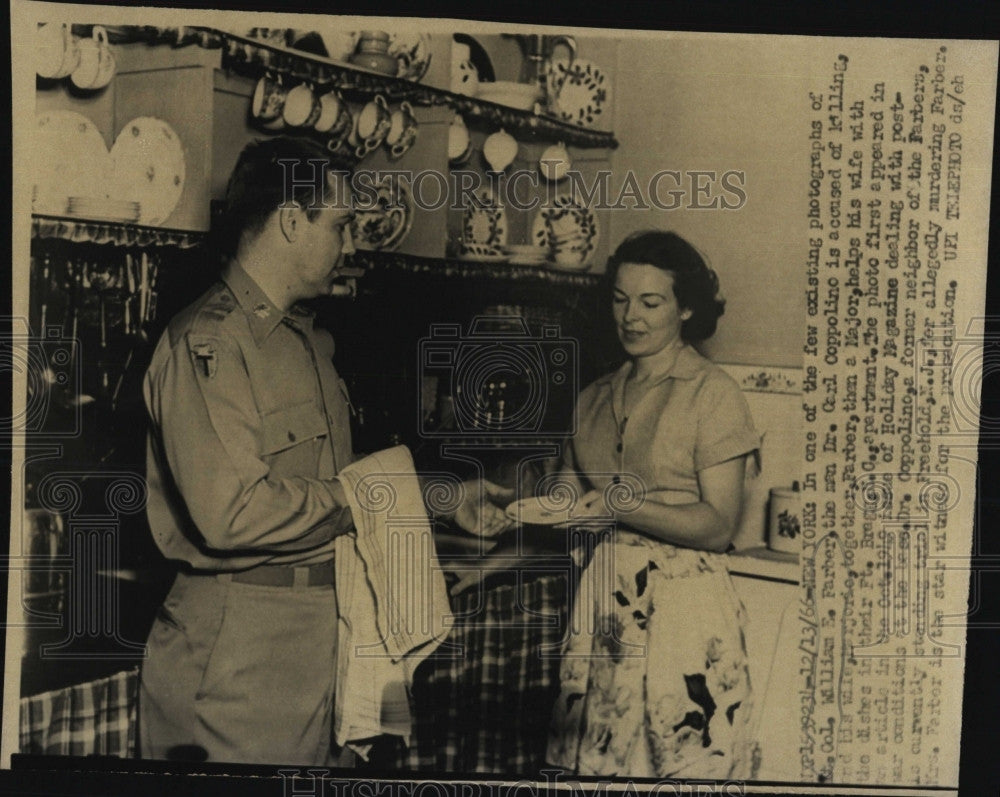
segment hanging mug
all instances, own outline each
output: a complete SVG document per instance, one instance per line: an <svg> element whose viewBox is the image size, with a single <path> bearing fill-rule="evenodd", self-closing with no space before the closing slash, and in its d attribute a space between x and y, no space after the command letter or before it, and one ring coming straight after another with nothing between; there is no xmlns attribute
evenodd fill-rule
<svg viewBox="0 0 1000 797"><path fill-rule="evenodd" d="M352 137L354 128L354 121L350 111L346 103L342 103L338 117L336 122L331 130L327 131L329 138L326 145L328 150L332 153L342 153L344 148L351 146L350 139Z"/></svg>
<svg viewBox="0 0 1000 797"><path fill-rule="evenodd" d="M377 95L365 105L359 113L356 120L354 142L358 159L363 158L381 145L391 126L391 115L385 96Z"/></svg>
<svg viewBox="0 0 1000 797"><path fill-rule="evenodd" d="M468 130L461 115L456 114L448 132L448 159L451 164L460 164L466 161L471 151L471 142Z"/></svg>
<svg viewBox="0 0 1000 797"><path fill-rule="evenodd" d="M63 23L48 23L40 25L36 31L35 48L36 72L38 76L47 79L59 79L71 74L79 64L80 54L78 41L73 35L70 25Z"/></svg>
<svg viewBox="0 0 1000 797"><path fill-rule="evenodd" d="M71 75L71 82L80 89L91 90L99 89L108 85L115 73L116 67L116 59L107 40L107 32L103 27L94 25L91 39L82 39L79 43L79 63Z"/></svg>
<svg viewBox="0 0 1000 797"><path fill-rule="evenodd" d="M251 111L252 115L258 124L268 129L280 129L284 123L282 114L286 100L286 93L279 77L264 75L258 80L252 100Z"/></svg>
<svg viewBox="0 0 1000 797"><path fill-rule="evenodd" d="M395 159L399 158L412 147L416 139L419 128L413 109L409 102L404 101L397 110L391 113L390 128L385 139L385 144L389 148L391 157Z"/></svg>
<svg viewBox="0 0 1000 797"><path fill-rule="evenodd" d="M489 165L491 172L503 172L514 160L518 153L518 145L516 140L503 129L489 136L484 143L483 150L484 157Z"/></svg>
<svg viewBox="0 0 1000 797"><path fill-rule="evenodd" d="M555 182L561 180L568 174L571 164L569 154L564 144L560 142L547 148L542 154L539 160L539 170L546 179Z"/></svg>
<svg viewBox="0 0 1000 797"><path fill-rule="evenodd" d="M289 91L286 97L282 114L285 124L294 127L312 127L318 119L322 111L320 100L316 97L309 83L302 83Z"/></svg>
<svg viewBox="0 0 1000 797"><path fill-rule="evenodd" d="M313 126L317 132L327 134L333 132L341 120L345 105L344 100L336 90L332 90L319 97L320 113Z"/></svg>

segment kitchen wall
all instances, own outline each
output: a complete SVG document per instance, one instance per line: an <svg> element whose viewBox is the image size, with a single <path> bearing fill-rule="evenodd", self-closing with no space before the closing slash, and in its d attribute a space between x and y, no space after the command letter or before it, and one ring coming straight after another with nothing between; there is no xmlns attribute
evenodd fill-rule
<svg viewBox="0 0 1000 797"><path fill-rule="evenodd" d="M620 42L613 86L615 133L621 145L612 157L614 196L618 195L630 171L643 191L658 171L744 171L746 204L738 209L614 210L610 217L611 248L632 231L652 227L673 229L701 250L718 274L728 306L715 337L704 345L704 352L717 361L795 367L801 365L804 319L801 227L788 223L802 214L805 191L802 166L807 160L808 94L809 86L810 40L803 38L783 40L779 48L771 38L684 34L665 39L625 39ZM717 187L696 201L704 205L716 197L737 204L738 197ZM675 184L669 176L661 182L660 196L665 204ZM684 205L693 204L689 183L682 186L689 190Z"/></svg>

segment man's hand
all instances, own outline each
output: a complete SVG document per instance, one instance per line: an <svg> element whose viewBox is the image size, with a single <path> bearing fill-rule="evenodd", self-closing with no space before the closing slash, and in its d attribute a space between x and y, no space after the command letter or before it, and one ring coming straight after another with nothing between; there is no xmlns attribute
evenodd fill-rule
<svg viewBox="0 0 1000 797"><path fill-rule="evenodd" d="M452 518L456 524L469 533L482 537L493 537L515 526L515 521L507 517L500 504L506 505L514 499L515 491L511 488L504 488L484 479L465 481L463 485L465 492L464 498Z"/></svg>

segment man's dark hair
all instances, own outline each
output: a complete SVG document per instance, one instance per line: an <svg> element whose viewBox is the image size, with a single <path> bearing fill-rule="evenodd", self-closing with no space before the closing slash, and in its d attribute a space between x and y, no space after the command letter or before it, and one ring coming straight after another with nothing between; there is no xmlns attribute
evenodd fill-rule
<svg viewBox="0 0 1000 797"><path fill-rule="evenodd" d="M244 236L254 236L260 233L272 213L287 203L296 203L306 208L307 217L312 222L322 209L350 201L350 197L330 195L326 176L332 171L350 180L352 162L336 157L320 145L306 138L279 136L250 143L242 151L230 177L220 218L216 220L216 238L225 255L234 256Z"/></svg>

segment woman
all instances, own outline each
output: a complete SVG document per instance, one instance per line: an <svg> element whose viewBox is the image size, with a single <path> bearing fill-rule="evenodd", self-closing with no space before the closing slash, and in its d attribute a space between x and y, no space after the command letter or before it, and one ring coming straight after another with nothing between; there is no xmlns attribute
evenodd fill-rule
<svg viewBox="0 0 1000 797"><path fill-rule="evenodd" d="M616 527L597 548L582 576L560 674L561 691L552 714L547 761L579 775L738 778L750 775L750 740L746 731L751 697L743 638L741 609L722 557L739 526L746 467L760 445L747 406L735 381L689 346L713 335L724 303L717 298L718 280L694 248L674 233L654 231L633 234L618 247L608 265L617 335L629 358L621 368L589 385L578 398L577 432L568 448L564 471L575 471L586 494L576 515L612 514Z"/></svg>

